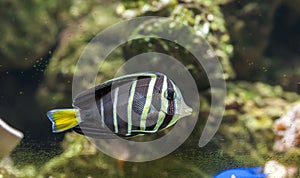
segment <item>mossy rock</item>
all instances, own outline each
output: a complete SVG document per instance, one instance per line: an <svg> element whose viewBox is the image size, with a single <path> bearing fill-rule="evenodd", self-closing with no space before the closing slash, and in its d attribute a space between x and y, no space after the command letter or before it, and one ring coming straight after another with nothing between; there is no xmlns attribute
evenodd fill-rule
<svg viewBox="0 0 300 178"><path fill-rule="evenodd" d="M118 19L113 10L116 4L108 2L92 2L88 3L81 1L71 7L73 9L81 9L81 6L89 6L83 12L79 11L78 13L79 18L69 24L61 33L60 39L56 50L51 53L53 53L45 72L45 78L43 82L40 86L36 96L41 107L46 108L61 106L69 107L71 106L72 82L74 72L76 68L77 61L79 60L81 54L86 46L93 37L110 25L117 22ZM109 79L113 77L113 69L117 66L121 64L120 54L115 54L114 59L111 60L110 64L104 64L104 72L99 73L100 81ZM86 69L84 70L88 72L93 69Z"/></svg>
<svg viewBox="0 0 300 178"><path fill-rule="evenodd" d="M16 175L12 173L8 170L4 168L1 168L0 166L0 177L3 178L7 178L5 177L9 178L7 177L12 178L16 178Z"/></svg>
<svg viewBox="0 0 300 178"><path fill-rule="evenodd" d="M1 36L0 41L1 45L0 52L0 56L1 60L0 65L0 70L15 69L27 69L32 67L36 62L42 58L47 57L48 51L54 48L59 37L60 30L64 28L66 21L73 21L76 16L72 13L70 13L73 2L71 1L66 1L63 4L56 0L50 2L46 2L38 0L31 0L24 2L3 0L5 1L1 1L0 9L1 13L1 23L2 27L0 31Z"/></svg>
<svg viewBox="0 0 300 178"><path fill-rule="evenodd" d="M232 42L234 46L234 57L232 63L236 71L239 78L246 79L253 79L254 74L256 78L260 74L264 73L265 70L268 70L270 61L266 58L264 53L268 45L269 39L271 35L273 24L274 15L277 8L281 1L282 0L268 1L239 1L235 0L227 3L222 6L222 11L224 15L226 22L226 26L229 32Z"/></svg>
<svg viewBox="0 0 300 178"><path fill-rule="evenodd" d="M175 151L166 157L151 162L139 163L121 162L113 158L107 156L100 152L84 137L75 133L68 133L66 136L62 145L63 153L53 158L38 170L40 177L50 176L59 177L68 177L72 176L87 177L87 176L96 177L100 175L107 177L170 177L174 176L185 177L210 177L218 172L228 168L239 167L263 166L270 159L276 160L285 165L296 166L300 164L299 155L300 147L285 153L278 153L273 151L274 138L273 127L274 120L285 114L291 107L300 102L300 98L297 94L290 92L286 92L279 86L272 86L262 83L252 83L242 81L238 82L227 82L228 91L226 99L226 109L222 123L218 131L209 144L202 148L198 148L198 144L199 134L203 126L209 107L202 107L198 123L195 130L187 141ZM209 94L202 93L202 103Z"/></svg>
<svg viewBox="0 0 300 178"><path fill-rule="evenodd" d="M190 27L195 31L191 32L185 32L188 34L177 34L179 38L184 38L190 34L193 34L193 37L206 40L211 47L213 48L223 67L224 73L224 78L235 78L235 73L231 66L231 62L229 60L233 53L233 49L231 44L229 35L225 26L225 20L219 6L227 1L226 0L214 1L186 1L181 2L175 1L145 1L141 0L139 1L125 1L117 7L117 12L124 18L129 19L133 17L144 16L156 16L169 17L179 24L174 23L173 29L179 30L182 24ZM206 78L202 76L199 76L199 66L193 64L193 56L185 49L171 42L161 39L150 39L146 38L128 42L124 48L125 52L125 58L127 59L138 54L145 52L160 52L172 56L184 64L191 64L189 69L191 72L201 84L203 88L207 86L208 82L204 82ZM155 28L151 28L153 32L160 33L167 33L164 22L160 24L155 24ZM201 48L201 45L196 43L194 44L189 44L194 48ZM148 23L152 23L150 19ZM138 30L141 27L137 27Z"/></svg>
<svg viewBox="0 0 300 178"><path fill-rule="evenodd" d="M133 2L125 2L117 7L114 3L106 3L110 8L104 7L102 2L101 6L95 2L93 8L89 9L91 13L86 14L76 21L69 24L69 26L61 32L61 37L56 50L52 52L49 64L46 69L45 74L45 78L38 92L37 97L41 107L46 108L60 106L71 106L71 83L76 66L77 61L84 48L95 35L106 27L120 20L114 13L113 9L117 9L117 13L122 16L122 8L125 8L125 11L138 11L140 7L135 7L138 5ZM210 5L209 1L183 5L173 1L163 7L166 8L157 9L154 13L150 10L142 13L147 14L158 15L167 11L169 16L182 23L190 26L200 33L205 32L204 37L216 51L217 56L221 59L225 72L224 78L233 78L234 74L229 59L232 53L232 46L229 41L229 36L225 26L225 22L219 6L224 1L219 1ZM99 74L99 83L104 81L113 77L119 66L123 64L123 60L130 56L134 56L143 52L145 45L142 45L138 42L134 44L130 42L122 46L123 48L119 48L111 55L111 59L106 66L103 66ZM181 56L179 52L169 51L165 48L164 52L184 59L187 63L192 55L188 55ZM206 81L206 75L202 72L200 76L196 75L198 81ZM183 9L185 13L185 17L180 19L180 14L176 13L179 9ZM207 88L207 82L200 87ZM78 6L74 5L75 10ZM150 50L153 48L148 48L146 50ZM192 72L196 70L191 68ZM86 69L87 72L92 69ZM153 49L156 48L154 44ZM142 40L142 43L146 42ZM146 4L146 6L151 4Z"/></svg>
<svg viewBox="0 0 300 178"><path fill-rule="evenodd" d="M274 159L288 166L292 165L297 167L299 164L299 159L292 156L290 152L279 154L274 151L273 147L275 139L275 135L273 129L274 121L287 113L287 111L300 102L300 97L295 93L283 91L280 86L272 86L262 83L235 82L237 83L228 83L228 92L226 102L226 106L227 108L224 116L222 125L219 130L219 131L214 140L220 147L223 152L242 162L244 166L264 165L267 160ZM222 144L218 144L218 140L220 140ZM283 159L281 158L288 158L289 159Z"/></svg>

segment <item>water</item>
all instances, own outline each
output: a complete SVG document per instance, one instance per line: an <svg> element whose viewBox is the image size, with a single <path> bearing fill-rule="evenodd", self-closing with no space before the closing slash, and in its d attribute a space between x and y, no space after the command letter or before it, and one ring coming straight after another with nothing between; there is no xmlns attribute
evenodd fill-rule
<svg viewBox="0 0 300 178"><path fill-rule="evenodd" d="M45 2L41 1L30 1L26 3L0 1L1 20L0 77L1 84L0 95L0 117L10 125L23 132L24 136L20 143L0 165L0 177L180 177L211 177L224 170L234 168L264 166L271 160L278 161L279 169L287 172L294 177L299 176L299 140L295 139L292 148L277 151L273 148L275 141L283 141L274 130L276 120L285 116L292 107L300 103L299 90L299 39L298 28L300 24L299 9L290 2L273 2L267 5L263 2L215 1L204 1L192 3L181 2L181 6L174 2L159 1L155 3L124 1L122 5L116 2L97 2L69 1L63 5L58 1ZM216 72L215 78L226 77L226 88L225 111L219 128L216 116L223 108L211 107L212 97L221 98L220 89L211 91L208 83L209 77L205 68L197 63L196 56L191 54L187 49L201 50L198 45L201 38L196 38L186 47L175 43L181 40L189 40L189 32L175 33L180 27L173 24L146 23L138 30L135 25L130 28L120 29L120 33L106 32L114 35L106 37L100 49L114 44L113 37L118 37L134 28L133 34L147 33L151 30L162 35L162 31L179 37L173 42L150 38L129 41L116 48L107 56L107 60L101 67L95 80L97 84L113 78L130 59L142 53L145 57L149 52L159 52L176 58L190 73L197 85L200 99L199 117L195 116L195 127L183 127L191 130L191 135L171 153L161 158L145 162L131 162L110 157L103 153L85 137L72 131L58 134L51 133L51 124L46 117L46 112L54 108L70 108L72 104L72 83L77 61L90 40L107 27L121 21L121 17L136 16L139 15L170 16L195 29L210 28L204 39L214 50L203 52L203 58L218 57L224 71L222 75ZM152 65L175 76L181 72L172 66L159 63L160 59L146 57L139 65L143 66ZM217 126L217 132L205 147L199 147L199 141L211 109L213 113L207 128L212 133ZM131 153L129 148L119 143L107 143L108 150L120 149L124 157ZM81 68L81 84L87 88L90 84L87 76L92 73L91 68ZM282 131L298 135L298 117L296 113L289 129L285 127ZM155 135L136 138L139 142L153 140L171 132L172 128ZM106 51L99 50L91 54L92 60L96 61L100 59L99 55ZM207 65L208 71L215 72L213 66ZM179 82L178 86L185 86L188 82ZM190 105L198 108L197 103L190 102ZM139 66L135 66L132 70L139 71ZM192 93L187 90L184 94Z"/></svg>

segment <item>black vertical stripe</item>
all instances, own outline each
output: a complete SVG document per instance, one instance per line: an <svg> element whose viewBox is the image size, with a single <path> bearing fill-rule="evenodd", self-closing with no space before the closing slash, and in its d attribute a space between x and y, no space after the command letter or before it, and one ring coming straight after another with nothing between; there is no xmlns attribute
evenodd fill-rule
<svg viewBox="0 0 300 178"><path fill-rule="evenodd" d="M160 75L159 76L158 74L157 79L155 83L153 92L152 101L151 103L157 111L161 110L161 98L163 83L163 79L164 77Z"/></svg>
<svg viewBox="0 0 300 178"><path fill-rule="evenodd" d="M168 100L168 109L167 107L168 115L167 113L163 121L163 122L159 128L158 130L164 129L171 121L175 112L175 105L174 100ZM174 90L173 86L169 78L167 78L167 89L171 89Z"/></svg>
<svg viewBox="0 0 300 178"><path fill-rule="evenodd" d="M173 115L174 115L175 111L175 105L174 100L168 100L168 114ZM167 86L169 86L166 88L174 90L173 84L171 82L169 78L168 78L167 82Z"/></svg>
<svg viewBox="0 0 300 178"><path fill-rule="evenodd" d="M132 109L132 130L140 130L140 126L141 116L143 109L144 108L148 89L151 78L149 77L145 78L139 78L137 81L136 87L133 100ZM141 96L143 97L145 98L141 98Z"/></svg>
<svg viewBox="0 0 300 178"><path fill-rule="evenodd" d="M107 93L107 94L103 96L103 100L104 114L104 122L109 129L113 132L115 132L115 130L113 120L113 104L112 99L113 99L111 95L111 92Z"/></svg>
<svg viewBox="0 0 300 178"><path fill-rule="evenodd" d="M157 77L156 82L155 82L153 91L151 104L157 112L161 110L161 97L163 84L163 80L164 76L162 75L157 75ZM158 112L154 113L150 113L151 109L150 109L148 113L147 119L146 122L146 130L150 130L152 131L155 127L157 123L158 119Z"/></svg>
<svg viewBox="0 0 300 178"><path fill-rule="evenodd" d="M117 104L117 120L119 132L118 134L121 135L125 136L127 134L128 130L128 120L127 122L128 116L127 109L128 105L128 101L130 93L129 93L131 88L132 82L128 83L127 83L119 87L118 99Z"/></svg>
<svg viewBox="0 0 300 178"><path fill-rule="evenodd" d="M173 115L166 114L166 115L163 122L159 128L158 130L161 130L165 128L171 121L173 117Z"/></svg>

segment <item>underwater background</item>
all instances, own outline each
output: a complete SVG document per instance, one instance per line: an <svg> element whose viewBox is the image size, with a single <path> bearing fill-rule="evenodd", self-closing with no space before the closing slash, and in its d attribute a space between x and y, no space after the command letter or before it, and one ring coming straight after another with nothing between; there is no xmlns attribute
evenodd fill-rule
<svg viewBox="0 0 300 178"><path fill-rule="evenodd" d="M274 160L282 164L292 177L300 177L300 126L293 129L293 144L285 144L285 131L289 131L290 127L283 124L289 121L296 126L300 125L300 112L296 105L300 103L300 7L300 1L292 0L241 1L237 0L167 0L109 1L99 0L95 1L67 0L63 2L56 0L51 1L31 0L26 1L0 0L0 79L1 83L0 96L0 118L25 134L20 144L11 152L9 159L2 160L0 167L0 177L211 177L221 171L230 168L264 166L269 160ZM192 63L194 56L164 40L150 39L134 40L122 45L109 55L100 72L97 79L100 83L112 78L120 66L130 58L143 52L159 51L175 57L185 64L197 82L201 101L198 121L190 137L175 151L167 156L154 161L141 163L121 162L102 153L83 136L72 132L53 134L51 130L51 124L46 117L46 112L54 108L69 108L72 104L72 80L76 64L83 50L92 38L107 27L123 20L141 16L158 16L169 17L190 26L201 33L214 50L222 65L227 84L226 109L221 125L213 139L204 147L198 148L198 140L206 122L210 107L209 83L202 69Z"/></svg>

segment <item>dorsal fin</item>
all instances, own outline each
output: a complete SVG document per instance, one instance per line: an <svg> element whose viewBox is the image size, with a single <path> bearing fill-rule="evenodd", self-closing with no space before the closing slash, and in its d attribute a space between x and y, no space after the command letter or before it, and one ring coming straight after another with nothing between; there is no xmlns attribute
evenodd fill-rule
<svg viewBox="0 0 300 178"><path fill-rule="evenodd" d="M97 86L84 91L80 93L74 98L73 103L73 107L76 107L81 109L88 108L91 104L92 103L91 101L96 98L100 98L104 95L111 91L113 84L113 87L117 87L125 83L131 82L140 78L149 77L156 77L156 72L146 72L144 73L138 73L126 75L107 81Z"/></svg>

